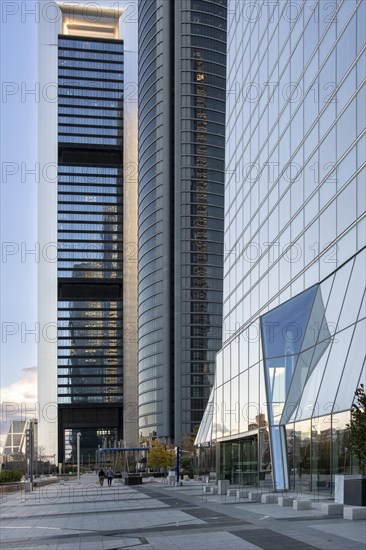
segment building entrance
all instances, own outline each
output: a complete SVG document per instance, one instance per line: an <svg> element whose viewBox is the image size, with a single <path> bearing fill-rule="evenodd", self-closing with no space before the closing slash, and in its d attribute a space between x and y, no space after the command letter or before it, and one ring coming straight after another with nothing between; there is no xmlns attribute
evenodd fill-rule
<svg viewBox="0 0 366 550"><path fill-rule="evenodd" d="M258 481L258 436L256 434L239 440L222 443L220 451L220 479L229 479L232 484L245 485L257 485Z"/></svg>

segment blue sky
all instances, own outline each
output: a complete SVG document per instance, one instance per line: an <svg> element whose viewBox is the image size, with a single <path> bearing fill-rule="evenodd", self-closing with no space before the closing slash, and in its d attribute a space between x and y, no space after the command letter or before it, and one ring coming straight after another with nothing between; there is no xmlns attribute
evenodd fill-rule
<svg viewBox="0 0 366 550"><path fill-rule="evenodd" d="M37 185L34 174L25 176L26 169L34 169L37 158L37 99L34 94L27 94L27 90L34 90L37 82L37 25L32 17L22 17L20 13L12 15L4 11L4 1L1 25L1 71L2 89L1 112L1 165L2 169L1 190L1 239L2 243L1 274L1 386L3 387L15 382L21 375L22 369L36 365L36 351L35 336L26 335L26 330L35 328L36 318L36 259L34 255L27 255L26 250L35 249L37 238Z"/></svg>
<svg viewBox="0 0 366 550"><path fill-rule="evenodd" d="M38 25L33 11L38 9L42 13L43 4L50 4L50 0L5 1L1 2L1 76L2 86L1 109L1 161L2 175L0 193L0 230L2 250L0 269L1 301L0 311L1 327L1 358L0 369L1 399L2 403L10 401L35 403L36 397L37 333L37 275L38 252L30 252L37 249L37 176L27 171L35 170L37 161L37 114L38 96L32 91L37 90L38 61L37 56L37 39ZM93 2L87 0L83 2L70 2L115 7L125 7L131 23L136 30L137 10L135 1L100 0Z"/></svg>

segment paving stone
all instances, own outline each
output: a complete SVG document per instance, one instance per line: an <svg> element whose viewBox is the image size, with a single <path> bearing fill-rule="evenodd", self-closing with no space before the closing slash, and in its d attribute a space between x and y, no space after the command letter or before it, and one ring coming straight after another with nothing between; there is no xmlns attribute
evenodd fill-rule
<svg viewBox="0 0 366 550"><path fill-rule="evenodd" d="M82 476L82 486L67 483L53 492L36 492L27 494L26 500L22 502L17 494L9 495L2 505L2 550L42 550L48 548L59 550L114 550L126 548L140 548L146 550L199 550L240 550L309 550L315 548L325 550L365 550L365 523L361 521L349 521L337 516L322 516L322 501L315 502L311 510L302 514L289 507L274 506L270 504L255 504L256 501L234 501L226 496L214 495L207 499L203 493L203 483L190 481L190 486L177 486L161 485L160 480L148 481L132 492L117 484L102 489L95 485L95 476ZM246 497L248 489L238 489L242 498ZM253 495L269 494L251 488Z"/></svg>

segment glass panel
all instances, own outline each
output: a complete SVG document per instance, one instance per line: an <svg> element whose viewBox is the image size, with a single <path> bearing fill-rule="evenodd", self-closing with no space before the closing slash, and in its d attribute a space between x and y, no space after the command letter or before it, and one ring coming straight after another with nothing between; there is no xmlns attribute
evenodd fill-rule
<svg viewBox="0 0 366 550"><path fill-rule="evenodd" d="M223 416L223 386L220 386L216 391L216 397L217 413L215 414L216 422L216 438L219 439L223 437L222 414Z"/></svg>
<svg viewBox="0 0 366 550"><path fill-rule="evenodd" d="M298 356L295 372L293 376L290 389L287 397L286 404L281 423L286 423L292 418L304 388L305 382L317 365L328 346L330 342L329 337L330 335L328 330L326 341L324 338L327 327L324 323L323 328L322 341L318 346L314 348L316 343L319 338L319 330L322 324L324 313L324 307L322 298L322 294L319 287L317 293L313 306L309 320L307 329L303 340L302 347L305 351Z"/></svg>
<svg viewBox="0 0 366 550"><path fill-rule="evenodd" d="M239 429L240 433L248 431L248 375L248 371L246 371L239 375L239 394L240 412Z"/></svg>
<svg viewBox="0 0 366 550"><path fill-rule="evenodd" d="M366 281L365 277L366 251L364 250L356 256L354 265L347 291L341 312L338 325L338 330L341 330L351 324L356 322L359 306L361 303Z"/></svg>
<svg viewBox="0 0 366 550"><path fill-rule="evenodd" d="M354 396L354 393L358 383L359 378L365 358L366 350L365 336L366 332L366 321L365 319L357 323L353 336L351 344L337 394L334 405L334 411L340 411L351 408Z"/></svg>
<svg viewBox="0 0 366 550"><path fill-rule="evenodd" d="M312 484L310 490L317 491L329 491L331 484L330 452L331 446L331 416L322 416L324 417L313 419L312 426L311 456Z"/></svg>
<svg viewBox="0 0 366 550"><path fill-rule="evenodd" d="M289 485L289 489L293 490L295 486L295 471L294 448L294 424L293 423L286 425L286 441L287 457L288 475Z"/></svg>
<svg viewBox="0 0 366 550"><path fill-rule="evenodd" d="M359 320L365 318L366 316L366 291L365 291L358 316L358 318Z"/></svg>
<svg viewBox="0 0 366 550"><path fill-rule="evenodd" d="M223 393L222 414L223 436L229 436L231 428L231 413L230 390L230 381L223 384ZM235 412L235 407L234 410Z"/></svg>
<svg viewBox="0 0 366 550"><path fill-rule="evenodd" d="M332 286L334 279L334 275L331 275L333 276L329 276L324 282L323 281L320 287L323 301L323 303L326 307L329 297L329 296Z"/></svg>
<svg viewBox="0 0 366 550"><path fill-rule="evenodd" d="M338 333L334 336L330 353L325 372L321 383L321 387L317 399L317 404L316 413L321 415L326 414L330 406L332 409L340 379L341 378L353 331L353 327L350 327L340 333Z"/></svg>
<svg viewBox="0 0 366 550"><path fill-rule="evenodd" d="M349 450L349 429L345 426L350 420L350 412L343 412L345 413L334 414L332 417L332 470L333 474L351 474L352 470L351 457Z"/></svg>
<svg viewBox="0 0 366 550"><path fill-rule="evenodd" d="M230 480L232 476L232 443L224 443L220 445L220 479L226 479Z"/></svg>
<svg viewBox="0 0 366 550"><path fill-rule="evenodd" d="M222 351L217 354L216 359L216 387L218 387L222 384L223 380L223 366L222 368L223 362L223 351Z"/></svg>
<svg viewBox="0 0 366 550"><path fill-rule="evenodd" d="M258 324L253 324L249 326L248 331L249 341L248 345L249 349L249 366L253 365L259 361L259 328Z"/></svg>
<svg viewBox="0 0 366 550"><path fill-rule="evenodd" d="M249 400L248 413L249 429L258 429L259 419L259 365L257 365L249 369Z"/></svg>
<svg viewBox="0 0 366 550"><path fill-rule="evenodd" d="M229 380L230 378L230 345L227 345L227 346L223 348L223 381Z"/></svg>
<svg viewBox="0 0 366 550"><path fill-rule="evenodd" d="M328 358L330 347L327 352L323 354L319 362L314 370L311 374L306 383L302 396L296 417L296 420L299 420L309 418L312 416L312 412L314 408L317 393L322 379L325 366ZM323 347L323 344L317 344L314 354L318 353L318 348Z"/></svg>
<svg viewBox="0 0 366 550"><path fill-rule="evenodd" d="M240 407L239 400L239 377L235 377L230 381L231 389L231 401L230 405L231 415L231 434L234 435L239 432Z"/></svg>
<svg viewBox="0 0 366 550"><path fill-rule="evenodd" d="M345 295L346 289L348 283L353 261L350 261L342 268L336 274L330 297L326 308L325 317L322 327L320 338L321 339L324 332L325 325L327 325L331 334L334 334L337 330L339 314L342 304L342 299Z"/></svg>
<svg viewBox="0 0 366 550"><path fill-rule="evenodd" d="M260 409L260 413L265 416L264 417L264 422L265 420L267 426L268 421L267 412L267 400L265 382L264 363L262 360L259 366L259 389L260 393L259 397Z"/></svg>
<svg viewBox="0 0 366 550"><path fill-rule="evenodd" d="M256 435L244 439L239 442L239 455L238 457L239 461L235 469L241 474L237 481L242 485L254 485L257 483L258 461L258 441Z"/></svg>
<svg viewBox="0 0 366 550"><path fill-rule="evenodd" d="M264 419L264 415L260 415L260 426L264 426L259 429L259 460L258 464L259 468L259 479L264 482L264 486L268 486L268 483L272 483L272 474L271 461L269 439L269 432L268 427Z"/></svg>
<svg viewBox="0 0 366 550"><path fill-rule="evenodd" d="M309 419L308 421L300 422L295 423L292 446L293 446L293 465L289 461L290 478L292 478L295 488L299 490L309 491L311 484L311 472L310 468L311 464L311 423Z"/></svg>
<svg viewBox="0 0 366 550"><path fill-rule="evenodd" d="M233 341L232 341L230 345L231 349L231 378L233 378L238 375L239 369L239 339L237 338Z"/></svg>
<svg viewBox="0 0 366 550"><path fill-rule="evenodd" d="M366 386L366 359L364 365L360 378L359 383L358 385L363 384L365 388Z"/></svg>
<svg viewBox="0 0 366 550"><path fill-rule="evenodd" d="M247 331L243 332L245 333L241 333L239 347L240 345L240 351L239 362L240 360L239 372L242 372L247 369L249 365L248 360L248 348Z"/></svg>

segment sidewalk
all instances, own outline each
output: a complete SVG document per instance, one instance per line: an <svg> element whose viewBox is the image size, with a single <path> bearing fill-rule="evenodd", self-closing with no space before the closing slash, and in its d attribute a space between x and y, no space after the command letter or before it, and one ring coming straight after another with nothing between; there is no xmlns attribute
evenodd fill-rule
<svg viewBox="0 0 366 550"><path fill-rule="evenodd" d="M330 518L321 516L321 501L313 509L298 511L273 504L263 504L256 502L238 501L233 497L222 498L217 495L204 495L201 482L189 481L180 487L162 485L159 480L146 482L138 487L124 486L114 479L112 487L100 488L95 475L82 475L80 485L76 481L46 486L26 495L26 500L18 493L4 495L1 508L1 550L15 549L100 550L117 550L126 548L166 550L223 550L249 549L277 550L366 550L366 527L364 521L348 521L338 517Z"/></svg>

